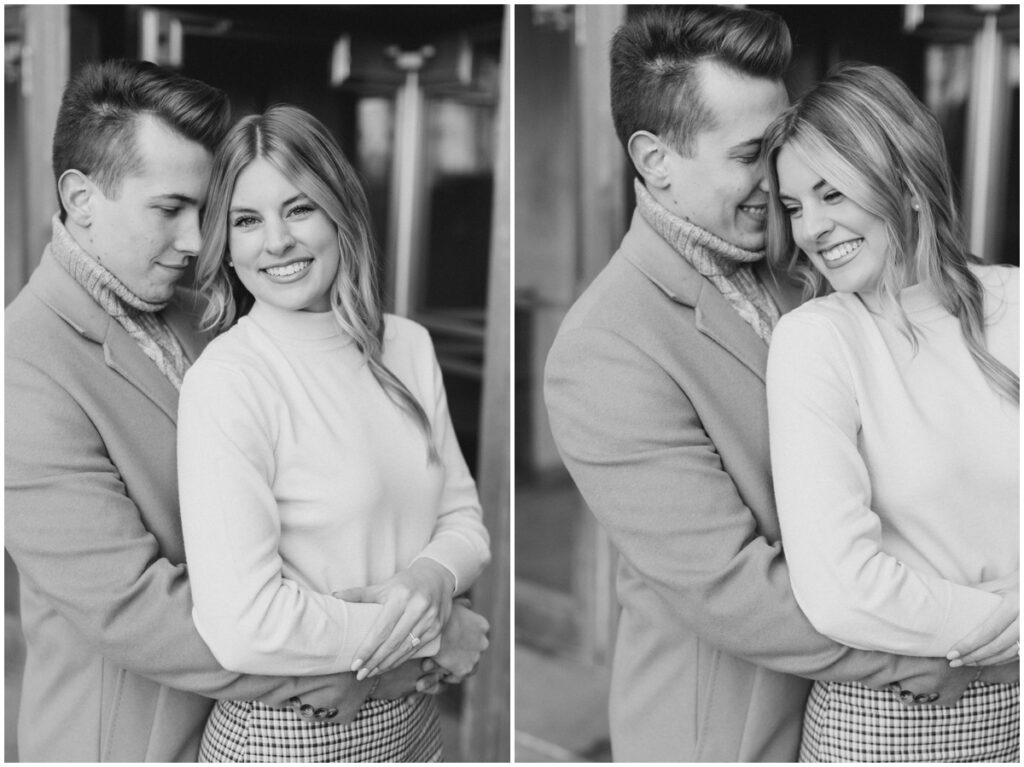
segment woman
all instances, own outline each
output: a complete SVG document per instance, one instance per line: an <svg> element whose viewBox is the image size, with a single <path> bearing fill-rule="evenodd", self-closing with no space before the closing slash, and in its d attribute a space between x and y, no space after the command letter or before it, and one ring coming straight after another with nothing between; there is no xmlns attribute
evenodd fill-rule
<svg viewBox="0 0 1024 767"><path fill-rule="evenodd" d="M979 666L976 678L955 708L934 707L928 691L872 690L854 683L816 683L806 713L801 761L1006 761L1018 759L1019 684L985 684L985 676L1017 678L1013 671L998 666L1016 658L1018 649L1019 289L1017 268L982 265L969 255L960 230L940 127L900 80L878 67L846 64L770 125L763 141L769 186L769 257L803 277L815 292L826 281L834 292L785 315L772 335L767 378L772 462L778 510L795 596L813 624L823 633L852 647L912 655L945 657L956 647ZM995 639L975 648L957 644L973 627L996 622Z"/></svg>
<svg viewBox="0 0 1024 767"><path fill-rule="evenodd" d="M426 330L407 319L382 315L374 279L375 264L366 199L355 174L328 131L310 115L292 106L277 106L237 123L217 150L196 275L208 302L206 325L223 330L235 316L229 269L254 299L251 311L211 344L184 378L179 408L179 466L183 525L198 629L223 666L239 672L296 675L355 671L374 678L410 657L432 656L443 667L472 665L484 645L486 622L451 599L470 586L489 559L488 542L473 481L456 442L438 366ZM308 721L291 710L274 710L258 702L219 702L207 725L200 758L215 761L432 761L440 759L439 724L432 697L376 701L372 690L354 722Z"/></svg>

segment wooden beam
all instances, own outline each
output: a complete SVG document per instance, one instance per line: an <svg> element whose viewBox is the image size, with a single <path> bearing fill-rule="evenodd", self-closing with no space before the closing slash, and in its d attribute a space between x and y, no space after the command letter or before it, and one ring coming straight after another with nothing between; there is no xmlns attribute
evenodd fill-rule
<svg viewBox="0 0 1024 767"><path fill-rule="evenodd" d="M466 694L463 700L461 743L463 758L470 762L510 762L510 756L510 444L510 333L511 317L510 294L510 195L511 173L510 148L510 22L506 5L502 39L501 90L498 112L488 296L479 469L479 489L485 519L491 538L492 562L473 589L474 600L490 623L490 648L481 661L477 674L466 682Z"/></svg>

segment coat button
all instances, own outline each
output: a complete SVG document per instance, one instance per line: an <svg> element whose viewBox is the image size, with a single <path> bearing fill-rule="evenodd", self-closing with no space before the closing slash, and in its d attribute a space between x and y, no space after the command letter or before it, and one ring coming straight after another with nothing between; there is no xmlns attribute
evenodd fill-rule
<svg viewBox="0 0 1024 767"><path fill-rule="evenodd" d="M326 719L332 719L336 717L339 713L337 708L332 707L326 710Z"/></svg>
<svg viewBox="0 0 1024 767"><path fill-rule="evenodd" d="M914 699L914 695L911 691L907 690L902 690L899 694L901 701L908 702Z"/></svg>
<svg viewBox="0 0 1024 767"><path fill-rule="evenodd" d="M927 702L932 703L938 700L941 694L934 692L927 696Z"/></svg>
<svg viewBox="0 0 1024 767"><path fill-rule="evenodd" d="M322 720L326 718L327 710L323 708L317 708L314 713L314 718L317 720Z"/></svg>
<svg viewBox="0 0 1024 767"><path fill-rule="evenodd" d="M302 717L306 719L312 719L315 713L315 710L313 706L309 704L304 704L300 707L299 712Z"/></svg>

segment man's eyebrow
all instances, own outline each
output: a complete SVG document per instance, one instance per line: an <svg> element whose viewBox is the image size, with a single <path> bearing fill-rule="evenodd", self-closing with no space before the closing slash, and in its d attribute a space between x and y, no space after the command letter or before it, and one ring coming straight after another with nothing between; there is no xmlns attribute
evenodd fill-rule
<svg viewBox="0 0 1024 767"><path fill-rule="evenodd" d="M760 151L762 143L762 137L755 137L739 143L731 147L729 151L736 153L752 149Z"/></svg>
<svg viewBox="0 0 1024 767"><path fill-rule="evenodd" d="M186 204L197 204L198 200L187 195L176 193L166 193L151 196L151 200L170 201L177 201Z"/></svg>

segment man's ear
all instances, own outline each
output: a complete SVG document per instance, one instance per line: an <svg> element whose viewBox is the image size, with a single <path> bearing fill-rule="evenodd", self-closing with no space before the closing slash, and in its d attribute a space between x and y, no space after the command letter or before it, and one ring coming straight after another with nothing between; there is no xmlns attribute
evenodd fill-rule
<svg viewBox="0 0 1024 767"><path fill-rule="evenodd" d="M666 188L669 183L669 175L666 163L668 158L665 147L659 138L650 132L641 130L634 133L630 138L628 144L628 152L637 172L644 180L647 186L660 189Z"/></svg>
<svg viewBox="0 0 1024 767"><path fill-rule="evenodd" d="M95 195L100 192L90 178L80 171L69 168L60 177L57 184L58 193L69 220L80 227L87 228L91 223L93 215L93 206Z"/></svg>

